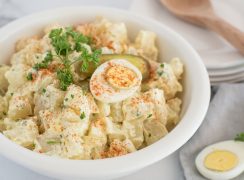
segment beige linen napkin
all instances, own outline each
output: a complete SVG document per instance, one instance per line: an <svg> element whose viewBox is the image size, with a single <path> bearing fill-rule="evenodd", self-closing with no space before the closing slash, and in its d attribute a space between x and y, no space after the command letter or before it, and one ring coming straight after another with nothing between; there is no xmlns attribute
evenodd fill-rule
<svg viewBox="0 0 244 180"><path fill-rule="evenodd" d="M193 137L181 148L180 153L180 159L186 180L204 180L205 178L199 174L195 166L195 159L197 155L202 149L208 145L221 141L233 139L237 133L244 132L244 84L224 84L219 87L219 89L211 102L207 115L203 123L199 129ZM235 180L244 180L244 173L239 177L235 178Z"/></svg>

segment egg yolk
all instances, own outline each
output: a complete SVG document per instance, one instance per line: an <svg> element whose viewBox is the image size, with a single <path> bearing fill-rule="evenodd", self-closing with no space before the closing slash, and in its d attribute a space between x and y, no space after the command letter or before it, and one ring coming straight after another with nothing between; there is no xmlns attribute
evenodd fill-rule
<svg viewBox="0 0 244 180"><path fill-rule="evenodd" d="M211 170L223 172L226 171L233 169L238 164L238 160L237 156L233 153L229 151L223 150L216 150L207 155L204 162L205 167Z"/></svg>
<svg viewBox="0 0 244 180"><path fill-rule="evenodd" d="M116 66L109 67L107 71L106 72L106 78L107 82L115 88L122 89L127 89L135 85L137 81L137 77L135 72L132 70L126 67L119 65L114 65Z"/></svg>

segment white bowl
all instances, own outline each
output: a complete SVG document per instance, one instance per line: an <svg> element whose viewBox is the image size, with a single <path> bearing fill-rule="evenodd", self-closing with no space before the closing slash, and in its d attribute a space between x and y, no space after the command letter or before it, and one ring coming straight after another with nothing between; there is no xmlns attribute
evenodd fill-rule
<svg viewBox="0 0 244 180"><path fill-rule="evenodd" d="M178 149L191 138L202 122L207 111L210 98L210 85L208 75L204 65L201 59L194 49L179 35L172 30L162 24L148 18L140 16L130 12L107 8L83 7L71 7L51 10L31 15L17 20L0 29L0 55L0 63L8 62L9 57L14 51L14 45L17 40L23 37L27 37L41 32L45 26L57 22L67 25L82 23L94 20L96 16L103 16L113 21L122 22L126 23L130 37L133 38L139 30L144 29L154 31L158 36L158 44L160 48L161 59L168 60L176 56L181 58L185 67L185 71L183 80L184 92L182 96L183 102L181 117L181 121L168 135L157 142L139 151L123 156L114 158L99 160L73 160L61 159L47 156L36 153L17 145L9 140L0 133L0 154L21 165L34 171L47 176L62 179L106 179L120 177L132 173L164 158Z"/></svg>

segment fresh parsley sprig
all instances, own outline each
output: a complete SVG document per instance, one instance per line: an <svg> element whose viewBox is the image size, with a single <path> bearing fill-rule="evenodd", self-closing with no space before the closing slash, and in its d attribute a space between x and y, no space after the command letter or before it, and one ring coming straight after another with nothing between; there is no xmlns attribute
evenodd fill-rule
<svg viewBox="0 0 244 180"><path fill-rule="evenodd" d="M244 131L243 133L237 134L234 140L237 141L243 141L244 143Z"/></svg>
<svg viewBox="0 0 244 180"><path fill-rule="evenodd" d="M74 31L72 27L68 27L66 28L60 28L54 29L49 33L49 37L51 41L51 45L54 47L55 55L54 55L49 51L42 62L35 64L33 68L37 70L48 68L49 64L52 62L54 56L58 57L63 65L56 69L57 77L60 82L60 89L65 91L69 85L73 83L73 76L71 70L71 65L79 61L82 62L80 70L82 72L86 72L88 68L90 63L97 65L99 62L99 58L102 53L100 49L95 49L90 53L87 48L84 44L91 44L91 38L82 34L81 32ZM80 53L79 57L72 61L68 58L71 53L76 52Z"/></svg>
<svg viewBox="0 0 244 180"><path fill-rule="evenodd" d="M51 43L54 48L57 55L60 56L64 56L68 55L68 54L71 49L71 45L68 38L68 34L64 32L62 28L58 28L60 29L54 29L50 32L49 37L51 39Z"/></svg>
<svg viewBox="0 0 244 180"><path fill-rule="evenodd" d="M69 27L68 28L62 29L55 29L51 31L49 37L57 55L60 58L64 65L64 68L62 69L57 70L57 76L60 81L60 87L62 90L66 90L69 85L73 83L73 77L71 72L70 67L74 62L81 61L82 63L81 67L81 71L84 72L86 71L88 67L90 62L97 64L99 60L99 56L101 55L101 50L94 50L94 52L90 53L89 53L87 49L83 44L88 44L90 43L90 39L89 37L82 34L73 30L73 28ZM73 63L69 60L68 55L74 51L79 52L81 53L77 60L76 59ZM70 41L73 41L73 46L72 44Z"/></svg>
<svg viewBox="0 0 244 180"><path fill-rule="evenodd" d="M75 31L74 32L72 27L67 27L66 29L66 33L72 37L75 43L74 49L78 52L80 51L80 43L89 44L91 44L91 38L80 33Z"/></svg>
<svg viewBox="0 0 244 180"><path fill-rule="evenodd" d="M32 73L28 73L26 77L28 79L26 80L32 81L33 79Z"/></svg>
<svg viewBox="0 0 244 180"><path fill-rule="evenodd" d="M81 46L81 52L82 52L78 59L78 60L82 62L81 68L81 72L86 72L88 68L90 62L95 63L93 64L97 65L99 61L99 57L101 54L101 49L97 49L93 51L95 52L91 53L89 53L87 49L88 48L86 48L83 46Z"/></svg>
<svg viewBox="0 0 244 180"><path fill-rule="evenodd" d="M80 116L81 121L82 120L86 117L85 112L82 112Z"/></svg>

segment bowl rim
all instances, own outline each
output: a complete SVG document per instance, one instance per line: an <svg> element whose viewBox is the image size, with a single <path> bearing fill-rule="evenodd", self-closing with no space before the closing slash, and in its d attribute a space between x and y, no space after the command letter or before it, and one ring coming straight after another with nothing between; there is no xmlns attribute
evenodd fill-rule
<svg viewBox="0 0 244 180"><path fill-rule="evenodd" d="M146 23L150 23L162 29L170 35L175 37L189 52L198 65L199 74L198 78L201 83L193 89L191 101L184 115L182 116L182 122L177 125L168 135L155 143L147 147L133 153L118 157L99 160L76 160L62 159L36 153L20 146L9 140L3 135L0 132L0 154L20 164L37 172L41 172L44 174L50 173L48 174L55 177L58 173L61 176L71 175L74 177L94 177L112 175L116 176L119 173L123 173L135 171L158 161L173 153L189 140L200 126L206 114L210 99L210 84L206 68L197 52L193 48L186 40L173 30L163 24L144 16L131 12L114 8L87 6L79 6L75 7L71 6L72 7L65 7L52 9L43 11L26 16L16 20L6 25L0 29L0 33L2 36L20 25L28 23L36 18L45 17L51 17L53 13L58 13L71 12L81 10L87 10L95 12L100 11L104 12L109 11L113 13L119 13L125 16L136 18ZM190 118L195 120L193 121L183 121L183 119L188 119ZM162 151L161 150L166 144L168 147ZM180 129L188 129L182 133L181 133ZM171 141L177 136L177 141Z"/></svg>

